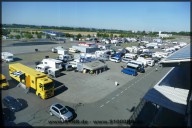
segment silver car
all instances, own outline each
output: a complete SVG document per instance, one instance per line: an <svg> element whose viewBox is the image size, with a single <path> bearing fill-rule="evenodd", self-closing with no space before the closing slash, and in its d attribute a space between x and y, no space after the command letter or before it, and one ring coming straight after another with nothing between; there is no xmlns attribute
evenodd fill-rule
<svg viewBox="0 0 192 128"><path fill-rule="evenodd" d="M64 106L58 103L51 105L50 110L49 111L51 116L55 115L56 117L60 118L61 122L68 121L72 119L73 117L72 111L71 113L65 106Z"/></svg>

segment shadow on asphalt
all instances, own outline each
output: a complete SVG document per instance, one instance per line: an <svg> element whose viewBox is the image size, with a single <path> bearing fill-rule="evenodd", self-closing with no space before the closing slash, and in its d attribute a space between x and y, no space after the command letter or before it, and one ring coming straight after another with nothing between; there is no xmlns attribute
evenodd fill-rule
<svg viewBox="0 0 192 128"><path fill-rule="evenodd" d="M11 80L7 80L9 84L9 89L15 88L18 84L18 82L13 79L9 79Z"/></svg>
<svg viewBox="0 0 192 128"><path fill-rule="evenodd" d="M16 57L14 57L14 62L21 61L23 59Z"/></svg>
<svg viewBox="0 0 192 128"><path fill-rule="evenodd" d="M54 96L56 96L62 93L67 90L69 89L62 83L56 80L54 80L54 88L55 86Z"/></svg>
<svg viewBox="0 0 192 128"><path fill-rule="evenodd" d="M18 97L18 101L22 104L22 109L20 110L22 110L28 107L27 101L23 99L19 98Z"/></svg>
<svg viewBox="0 0 192 128"><path fill-rule="evenodd" d="M77 115L74 109L68 106L65 107L73 114L73 118L69 121L73 121L77 116Z"/></svg>
<svg viewBox="0 0 192 128"><path fill-rule="evenodd" d="M16 119L15 114L15 113L11 111L11 110L7 108L3 108L3 121L5 122L14 121Z"/></svg>
<svg viewBox="0 0 192 128"><path fill-rule="evenodd" d="M22 42L20 43L15 43L8 46L28 46L39 45L43 45L54 44L58 44L54 42Z"/></svg>

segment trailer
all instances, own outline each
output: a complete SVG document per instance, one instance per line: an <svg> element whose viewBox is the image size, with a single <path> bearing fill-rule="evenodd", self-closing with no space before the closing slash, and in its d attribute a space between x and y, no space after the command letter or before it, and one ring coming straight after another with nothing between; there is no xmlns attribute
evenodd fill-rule
<svg viewBox="0 0 192 128"><path fill-rule="evenodd" d="M31 89L35 91L36 95L43 99L46 99L51 97L54 96L54 87L53 80L51 79L45 74L35 70L20 63L15 63L13 64L9 64L9 73L10 77L20 83L16 86L24 88L27 91L25 92L29 92L29 89Z"/></svg>
<svg viewBox="0 0 192 128"><path fill-rule="evenodd" d="M3 61L7 62L11 62L14 61L14 58L12 53L8 52L2 52L2 53L1 57Z"/></svg>

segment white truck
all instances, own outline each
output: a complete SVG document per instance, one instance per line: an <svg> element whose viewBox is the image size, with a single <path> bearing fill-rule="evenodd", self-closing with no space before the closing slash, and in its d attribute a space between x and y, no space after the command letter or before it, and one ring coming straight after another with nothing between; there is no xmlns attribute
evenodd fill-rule
<svg viewBox="0 0 192 128"><path fill-rule="evenodd" d="M2 53L1 57L3 61L7 62L11 62L14 61L13 54L8 52L2 52Z"/></svg>
<svg viewBox="0 0 192 128"><path fill-rule="evenodd" d="M59 55L65 55L69 54L68 50L64 49L58 49L57 52Z"/></svg>
<svg viewBox="0 0 192 128"><path fill-rule="evenodd" d="M46 74L49 76L53 77L57 77L60 76L60 70L55 68L52 68L43 64L36 65L36 69L35 67L36 70Z"/></svg>

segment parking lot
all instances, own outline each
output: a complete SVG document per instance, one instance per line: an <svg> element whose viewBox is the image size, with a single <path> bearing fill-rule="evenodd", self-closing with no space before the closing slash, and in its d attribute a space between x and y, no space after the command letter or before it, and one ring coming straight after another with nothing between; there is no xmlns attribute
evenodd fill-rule
<svg viewBox="0 0 192 128"><path fill-rule="evenodd" d="M56 118L50 116L48 110L51 104L57 102L62 103L68 106L73 111L77 114L75 119L83 119L88 120L99 119L101 113L106 114L101 119L122 118L126 118L128 119L131 113L123 114L128 111L124 109L129 108L138 104L140 99L151 86L155 85L155 84L169 69L164 69L160 70L158 76L154 69L157 65L154 67L149 67L145 68L146 73L139 73L139 75L135 77L121 73L121 66L125 66L124 62L117 63L109 61L105 61L109 69L97 75L95 74L84 74L79 72L69 71L62 71L61 76L57 78L53 78L55 81L55 96L49 99L45 100L39 99L36 95L32 93L26 94L22 88L16 87L17 83L12 81L8 73L8 63L2 62L2 73L6 76L8 81L10 85L10 89L2 91L2 98L8 95L23 99L27 105L23 110L12 115L12 121L17 124L22 122L26 122L31 125L36 126L48 126L48 120L59 120ZM47 56L51 58L56 58L59 54L51 52L51 47L60 45L65 48L69 48L74 43L68 42L62 45L60 44L43 45L37 46L38 45L30 46L13 46L3 47L4 51L9 49L15 52L15 62L10 62L13 63L18 62L35 69L35 62L40 61ZM108 114L103 111L112 111L117 108L120 112L116 114L117 116ZM120 90L120 94L124 94L122 99L115 101L113 96L121 97L116 93ZM132 85L140 82L141 87ZM129 93L125 93L122 91L123 89L128 90ZM106 107L109 103L114 103L114 105ZM83 107L77 107L80 102ZM143 79L145 77L145 81L140 81L139 78ZM115 84L116 80L119 84L117 87ZM39 50L38 52L34 52L37 47ZM130 101L125 104L124 101L126 100ZM121 104L120 106L116 106L116 104ZM113 100L110 102L109 97ZM6 109L4 106L2 110ZM101 107L104 110L100 110ZM91 115L95 113L95 116ZM131 85L134 87L129 86Z"/></svg>

